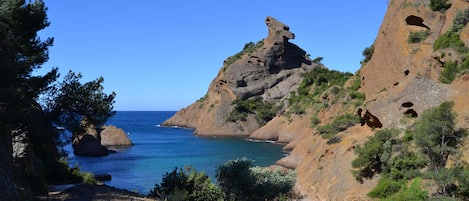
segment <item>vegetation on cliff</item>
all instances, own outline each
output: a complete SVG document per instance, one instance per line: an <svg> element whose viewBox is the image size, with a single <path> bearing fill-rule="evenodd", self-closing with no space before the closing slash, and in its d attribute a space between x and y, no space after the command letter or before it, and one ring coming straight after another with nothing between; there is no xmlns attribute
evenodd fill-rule
<svg viewBox="0 0 469 201"><path fill-rule="evenodd" d="M443 58L447 56L445 49L452 49L458 54L461 59L458 61L448 61L443 64L444 69L440 75L439 79L442 83L449 84L456 78L458 74L464 73L469 67L469 49L461 39L460 36L460 31L468 24L469 20L469 9L462 10L464 11L459 11L453 21L452 27L445 33L438 38L433 45L433 51L441 50L441 54L440 58Z"/></svg>
<svg viewBox="0 0 469 201"><path fill-rule="evenodd" d="M259 125L263 125L265 124L276 116L280 108L274 103L265 101L263 99L261 96L257 96L245 100L235 99L232 103L233 106L234 104L234 108L225 120L233 122L242 121L246 121L249 114L254 114L255 118Z"/></svg>
<svg viewBox="0 0 469 201"><path fill-rule="evenodd" d="M232 56L228 57L224 62L224 68L232 64L236 61L240 59L243 55L252 53L256 50L264 45L264 40L262 39L256 43L252 42L246 43L241 51Z"/></svg>
<svg viewBox="0 0 469 201"><path fill-rule="evenodd" d="M452 111L453 103L449 102L444 102L440 106L428 109L421 116L409 130L407 130L405 135L400 135L402 131L394 129L386 129L378 131L361 146L357 146L355 150L358 156L352 163L353 168L357 168L353 172L358 181L363 182L363 179L371 178L376 174L381 174L381 178L378 184L368 195L374 198L393 199L411 191L409 195L413 195L416 200L423 200L428 197L428 193L423 193L424 191L419 187L420 177L438 187L437 192L432 192L431 197L439 198L448 197L455 197L464 200L469 193L467 187L469 179L469 167L465 164L459 161L460 146L467 135L467 130L463 129L457 129L455 126L455 113ZM406 184L413 180L412 186L406 189ZM453 161L450 165L449 160Z"/></svg>

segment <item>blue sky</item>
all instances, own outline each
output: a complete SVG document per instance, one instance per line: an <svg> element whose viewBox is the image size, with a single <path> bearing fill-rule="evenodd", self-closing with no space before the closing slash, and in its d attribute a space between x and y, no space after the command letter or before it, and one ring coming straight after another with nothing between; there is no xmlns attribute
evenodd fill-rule
<svg viewBox="0 0 469 201"><path fill-rule="evenodd" d="M376 37L387 7L387 0L333 1L314 1L308 0L288 1L256 0L218 1L146 0L132 1L88 0L76 1L54 0L44 0L48 9L48 15L51 25L40 33L41 38L55 37L54 46L49 49L49 60L40 73L53 67L59 67L62 77L70 70L84 74L84 82L103 76L105 80L104 86L108 92L113 91L117 93L115 110L180 110L205 95L210 82L214 79L226 58L240 51L247 42L256 42L267 36L267 29L264 23L265 16L271 16L287 24L297 37L289 42L297 44L314 58L319 56L324 57L323 63L330 69L353 72L359 69L363 49L371 45Z"/></svg>

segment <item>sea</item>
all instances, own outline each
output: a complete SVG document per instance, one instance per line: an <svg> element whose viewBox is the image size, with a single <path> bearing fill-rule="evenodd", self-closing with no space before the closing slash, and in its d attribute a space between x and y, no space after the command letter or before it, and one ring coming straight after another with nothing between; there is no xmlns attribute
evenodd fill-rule
<svg viewBox="0 0 469 201"><path fill-rule="evenodd" d="M254 142L243 138L201 137L195 136L192 129L172 127L163 127L159 125L176 113L172 111L117 111L115 115L105 124L114 125L124 130L134 144L134 146L122 148L114 148L117 152L104 157L88 157L76 156L70 151L68 162L73 166L78 166L81 171L90 172L94 174L111 174L112 180L103 182L109 185L129 190L143 194L148 194L150 190L154 188L155 184L160 183L164 174L171 171L176 167L181 168L189 164L198 171L204 171L215 183L215 172L218 167L229 160L245 157L254 160L254 165L261 166L270 166L285 155L280 145L266 142Z"/></svg>

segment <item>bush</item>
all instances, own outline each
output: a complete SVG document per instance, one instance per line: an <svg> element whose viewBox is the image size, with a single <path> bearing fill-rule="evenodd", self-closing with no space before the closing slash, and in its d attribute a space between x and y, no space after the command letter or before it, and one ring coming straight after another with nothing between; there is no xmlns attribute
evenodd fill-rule
<svg viewBox="0 0 469 201"><path fill-rule="evenodd" d="M335 144L341 142L341 140L342 140L340 136L334 136L330 138L327 142L327 144Z"/></svg>
<svg viewBox="0 0 469 201"><path fill-rule="evenodd" d="M366 63L370 60L371 60L372 56L374 52L374 45L371 45L371 46L364 49L362 53L362 54L364 57L364 58L360 63L361 65L362 63L362 65Z"/></svg>
<svg viewBox="0 0 469 201"><path fill-rule="evenodd" d="M405 187L401 188L398 192L389 197L383 200L388 201L423 201L427 199L428 197L428 192L424 190L421 189L421 179L419 178L415 178L409 187Z"/></svg>
<svg viewBox="0 0 469 201"><path fill-rule="evenodd" d="M439 81L442 83L447 84L451 84L454 79L455 79L458 72L457 63L455 62L447 62L444 64L444 68L439 77Z"/></svg>
<svg viewBox="0 0 469 201"><path fill-rule="evenodd" d="M262 96L257 96L245 100L239 99L235 99L232 103L234 106L234 108L229 115L226 120L233 122L242 121L246 121L248 114L255 114L256 121L261 125L263 125L272 119L276 116L279 109L279 107L276 107L274 103L263 101Z"/></svg>
<svg viewBox="0 0 469 201"><path fill-rule="evenodd" d="M240 59L243 55L252 53L257 49L263 46L265 41L261 40L256 43L250 42L245 44L243 48L243 50L236 54L227 58L224 63L224 65L225 67L230 65L234 63L236 61Z"/></svg>
<svg viewBox="0 0 469 201"><path fill-rule="evenodd" d="M447 32L439 37L435 42L433 45L433 50L435 51L441 49L449 48L453 48L455 50L459 53L462 53L467 52L467 48L464 43L460 38L460 36L458 33L454 32Z"/></svg>
<svg viewBox="0 0 469 201"><path fill-rule="evenodd" d="M448 3L447 0L430 0L430 8L434 11L439 11L443 12L450 8L451 7L451 3Z"/></svg>
<svg viewBox="0 0 469 201"><path fill-rule="evenodd" d="M167 200L180 200L201 201L224 200L223 195L219 187L212 183L209 177L203 172L198 172L190 166L186 166L183 170L176 167L173 171L164 175L161 184L155 184L155 186L150 192L148 196L162 199Z"/></svg>
<svg viewBox="0 0 469 201"><path fill-rule="evenodd" d="M430 31L428 30L424 30L426 31L412 32L410 33L408 38L408 42L411 43L419 43L426 39L430 34Z"/></svg>
<svg viewBox="0 0 469 201"><path fill-rule="evenodd" d="M394 180L386 177L382 177L379 181L379 182L375 188L367 194L369 197L376 198L385 198L399 191L403 185L403 183L399 181Z"/></svg>
<svg viewBox="0 0 469 201"><path fill-rule="evenodd" d="M330 123L326 125L317 127L317 131L325 138L328 139L332 137L338 133L342 131L344 131L348 128L354 126L355 124L360 122L360 120L358 116L353 114L346 114L340 116L335 119Z"/></svg>
<svg viewBox="0 0 469 201"><path fill-rule="evenodd" d="M469 9L465 9L464 11L458 11L458 12L453 21L452 33L453 32L457 32L461 30L462 28L466 26L469 21Z"/></svg>
<svg viewBox="0 0 469 201"><path fill-rule="evenodd" d="M352 167L358 169L353 171L353 173L358 182L363 182L363 178L372 178L373 175L389 169L388 161L390 160L392 153L392 149L394 145L398 144L396 137L400 131L393 129L384 129L376 132L374 136L370 137L362 146L357 146L355 149L355 153L358 155L356 159L352 161Z"/></svg>
<svg viewBox="0 0 469 201"><path fill-rule="evenodd" d="M230 160L216 170L216 178L227 200L271 200L282 195L284 195L291 191L295 182L296 174L292 171L285 172L279 169L272 171L264 168L252 167L252 162L254 161L244 158L239 159Z"/></svg>

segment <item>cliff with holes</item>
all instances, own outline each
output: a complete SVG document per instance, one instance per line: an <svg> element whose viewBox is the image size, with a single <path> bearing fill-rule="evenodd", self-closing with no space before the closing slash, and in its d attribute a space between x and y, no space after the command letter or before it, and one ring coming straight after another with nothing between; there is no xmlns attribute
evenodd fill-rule
<svg viewBox="0 0 469 201"><path fill-rule="evenodd" d="M378 130L385 128L395 128L403 130L409 129L422 112L445 101L455 102L454 109L457 114L457 125L460 129L469 127L469 36L469 2L465 0L450 0L447 8L443 11L432 8L429 0L391 0L373 46L369 48L360 70L355 75L328 70L321 63L321 58L311 59L305 56L305 51L287 41L294 37L289 28L272 18L265 19L270 34L262 43L252 44L245 48L256 47L240 55L236 55L226 60L224 66L211 84L207 95L187 108L180 111L164 124L195 128L198 135L244 135L256 140L273 140L284 145L284 149L290 153L279 161L275 165L297 170L298 176L295 191L312 200L368 200L367 193L377 185L377 178L371 178L361 183L357 182L351 172L352 168L351 163L356 156L354 150L356 146L362 144ZM468 152L464 151L463 158L469 162Z"/></svg>

